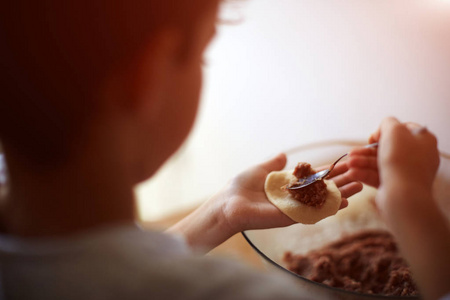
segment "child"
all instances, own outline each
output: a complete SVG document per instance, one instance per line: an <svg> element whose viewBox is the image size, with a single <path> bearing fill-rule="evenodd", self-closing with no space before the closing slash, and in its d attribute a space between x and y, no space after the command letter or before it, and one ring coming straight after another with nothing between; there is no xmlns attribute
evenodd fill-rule
<svg viewBox="0 0 450 300"><path fill-rule="evenodd" d="M6 205L3 210L4 233L0 238L0 294L7 299L190 299L207 298L234 299L290 299L307 298L288 277L282 275L260 274L229 262L195 256L190 249L208 251L240 230L286 226L294 223L266 200L263 188L265 177L270 171L283 169L287 157L280 155L237 176L227 187L166 233L144 232L135 226L133 186L152 176L185 139L194 121L200 92L202 55L213 35L219 2L215 0L177 0L67 1L45 0L37 2L18 0L2 5L1 27L2 98L0 102L0 135L9 169L10 188ZM361 183L354 182L345 163L335 170L333 177L345 198L361 190Z"/></svg>

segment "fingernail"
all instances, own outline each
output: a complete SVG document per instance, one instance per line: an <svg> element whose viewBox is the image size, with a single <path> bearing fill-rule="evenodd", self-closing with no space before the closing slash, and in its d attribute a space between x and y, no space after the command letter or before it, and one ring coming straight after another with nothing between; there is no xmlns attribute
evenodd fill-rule
<svg viewBox="0 0 450 300"><path fill-rule="evenodd" d="M428 130L426 126L422 126L424 127L417 128L412 131L413 134L422 134L427 132Z"/></svg>

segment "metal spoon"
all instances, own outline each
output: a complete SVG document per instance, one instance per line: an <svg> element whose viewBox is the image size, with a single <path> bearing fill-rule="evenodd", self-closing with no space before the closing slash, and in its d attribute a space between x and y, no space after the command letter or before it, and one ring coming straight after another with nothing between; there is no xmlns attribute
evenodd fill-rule
<svg viewBox="0 0 450 300"><path fill-rule="evenodd" d="M328 169L323 170L304 178L299 179L298 183L294 183L294 186L288 187L286 188L290 190L295 190L303 188L319 180L323 180L334 168L337 163L343 158L349 154L347 153L338 158ZM364 148L373 148L378 146L378 143L375 143L364 146Z"/></svg>

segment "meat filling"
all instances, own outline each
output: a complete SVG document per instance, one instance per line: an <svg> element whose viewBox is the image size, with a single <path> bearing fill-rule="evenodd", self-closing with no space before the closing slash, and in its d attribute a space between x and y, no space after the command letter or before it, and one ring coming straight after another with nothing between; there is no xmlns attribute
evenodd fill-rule
<svg viewBox="0 0 450 300"><path fill-rule="evenodd" d="M291 194L293 198L302 203L306 205L320 208L325 202L327 195L327 190L325 182L322 179L312 184L303 188L296 190L286 190ZM306 163L298 163L293 173L297 180L290 183L289 187L295 186L302 179L310 175L315 173L310 164Z"/></svg>
<svg viewBox="0 0 450 300"><path fill-rule="evenodd" d="M392 236L388 232L380 230L367 230L345 237L318 250L314 250L305 255L296 255L286 251L283 259L289 270L311 280L325 284L330 286L360 293L402 296L409 296L418 295L417 287L413 281L410 268L399 254L396 244Z"/></svg>

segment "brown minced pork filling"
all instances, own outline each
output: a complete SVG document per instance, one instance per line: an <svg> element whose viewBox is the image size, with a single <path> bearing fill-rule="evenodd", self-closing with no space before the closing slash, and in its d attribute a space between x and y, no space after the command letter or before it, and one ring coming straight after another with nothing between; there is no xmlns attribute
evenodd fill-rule
<svg viewBox="0 0 450 300"><path fill-rule="evenodd" d="M329 286L346 290L368 294L376 294L398 296L414 296L419 294L413 279L409 266L399 254L396 243L392 235L384 230L365 230L355 234L346 236L319 249L311 251L305 255L297 255L287 251L284 255L283 260L289 270L306 278Z"/></svg>
<svg viewBox="0 0 450 300"><path fill-rule="evenodd" d="M291 194L293 198L302 203L306 205L321 208L325 202L327 195L327 190L325 182L322 179L312 184L303 188L296 190L292 190L286 189ZM309 163L299 163L294 170L293 174L297 179L297 181L292 182L288 185L291 187L297 185L298 181L312 174L316 173Z"/></svg>

